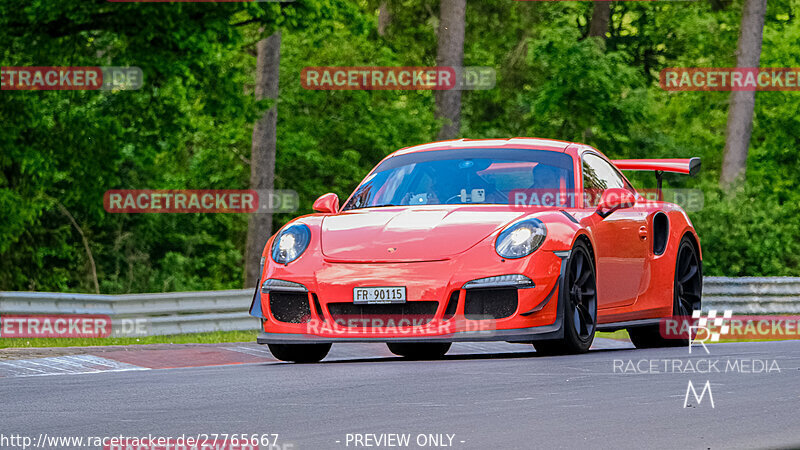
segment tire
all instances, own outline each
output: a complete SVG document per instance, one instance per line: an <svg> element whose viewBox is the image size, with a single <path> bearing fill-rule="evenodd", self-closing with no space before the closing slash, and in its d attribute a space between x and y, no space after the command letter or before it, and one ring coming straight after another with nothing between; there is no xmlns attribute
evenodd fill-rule
<svg viewBox="0 0 800 450"><path fill-rule="evenodd" d="M451 347L451 343L390 343L387 344L389 351L396 355L415 360L430 360L441 359Z"/></svg>
<svg viewBox="0 0 800 450"><path fill-rule="evenodd" d="M588 245L582 241L578 241L573 248L566 263L567 267L562 283L560 296L564 299L563 338L555 340L534 341L533 345L538 353L547 355L584 353L588 351L594 339L597 321L597 308L596 275L594 264Z"/></svg>
<svg viewBox="0 0 800 450"><path fill-rule="evenodd" d="M676 265L673 286L673 316L691 317L693 311L701 309L702 285L702 263L692 242L688 236L684 236L680 243L676 257ZM688 346L689 342L689 337L677 339L662 337L659 325L629 328L628 332L633 343L638 348L648 348L665 347Z"/></svg>
<svg viewBox="0 0 800 450"><path fill-rule="evenodd" d="M333 344L328 343L324 344L268 344L269 349L274 357L282 361L301 363L315 363L321 361L328 353Z"/></svg>

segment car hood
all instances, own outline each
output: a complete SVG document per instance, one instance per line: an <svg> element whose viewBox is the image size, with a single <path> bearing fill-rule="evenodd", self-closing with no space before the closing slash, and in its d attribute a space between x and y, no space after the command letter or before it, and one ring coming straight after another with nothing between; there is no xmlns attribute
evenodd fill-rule
<svg viewBox="0 0 800 450"><path fill-rule="evenodd" d="M506 224L523 215L521 212L475 205L471 206L411 207L391 207L367 208L324 217L321 228L322 253L330 260L356 262L395 261L427 261L444 259L467 250Z"/></svg>

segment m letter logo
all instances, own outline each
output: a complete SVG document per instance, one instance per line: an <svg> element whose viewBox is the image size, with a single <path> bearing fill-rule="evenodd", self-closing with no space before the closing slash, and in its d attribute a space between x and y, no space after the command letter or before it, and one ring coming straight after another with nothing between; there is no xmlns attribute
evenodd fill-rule
<svg viewBox="0 0 800 450"><path fill-rule="evenodd" d="M710 403L712 408L715 408L713 397L711 390L710 381L707 381L699 397L690 379L688 385L685 397L684 408L686 408L688 404L689 400L689 393L692 393L696 401L698 406L702 403L702 400L705 395L706 391L708 391Z"/></svg>

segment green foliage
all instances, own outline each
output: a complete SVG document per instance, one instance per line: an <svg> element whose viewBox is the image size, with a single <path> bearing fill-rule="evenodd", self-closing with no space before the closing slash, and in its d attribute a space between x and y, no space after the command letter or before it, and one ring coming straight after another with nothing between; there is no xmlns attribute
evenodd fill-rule
<svg viewBox="0 0 800 450"><path fill-rule="evenodd" d="M230 287L240 281L240 247L246 218L240 217L185 215L114 215L104 212L102 201L105 190L121 188L220 188L247 187L249 173L231 149L246 149L249 144L246 132L259 113L252 98L242 94L242 86L249 82L251 62L240 57L242 37L236 27L230 27L233 15L246 13L229 4L209 9L196 4L118 4L99 2L4 2L0 9L0 48L4 49L2 65L139 66L145 74L144 88L138 91L101 92L95 91L3 91L0 112L4 126L0 132L0 201L4 205L0 230L0 289L92 290L88 258L79 233L57 206L60 202L75 219L90 243L103 293Z"/></svg>
<svg viewBox="0 0 800 450"><path fill-rule="evenodd" d="M378 0L299 0L294 2L194 3L115 3L102 0L8 0L0 3L0 65L139 66L146 76L140 91L1 91L0 98L0 290L94 291L90 265L80 234L58 205L75 218L90 245L102 293L240 288L247 217L237 214L109 214L102 208L103 193L109 189L231 189L248 187L251 126L271 102L254 102L255 42L276 30L282 30L276 188L297 190L301 201L300 215L310 212L315 197L333 191L344 199L372 166L397 148L432 141L438 132L432 91L312 91L301 88L300 74L304 66L435 65L439 6L436 0L389 0L393 21L384 37L377 33ZM662 67L733 66L742 0L702 2L613 2L611 26L606 41L586 37L593 4L586 2L515 2L495 0L468 3L465 65L494 67L498 73L496 89L463 92L462 135L469 138L531 136L581 141L595 146L613 158L703 157L701 178L667 177L668 186L705 190L705 209L690 215L701 236L707 275L787 275L800 273L795 235L800 228L797 189L800 159L795 156L800 140L800 94L793 92L758 92L746 189L730 198L716 188L722 159L729 94L722 92L663 92L656 82ZM771 0L764 35L762 66L799 67L800 0ZM651 174L632 176L637 187L654 187ZM276 229L295 215L276 216Z"/></svg>
<svg viewBox="0 0 800 450"><path fill-rule="evenodd" d="M705 208L693 215L692 219L700 236L704 262L704 273L708 275L747 276L796 276L800 270L800 242L796 238L800 225L800 217L797 213L797 205L800 200L800 195L794 193L791 199L782 200L767 189L760 187L749 187L732 195L725 195L713 186L705 188Z"/></svg>

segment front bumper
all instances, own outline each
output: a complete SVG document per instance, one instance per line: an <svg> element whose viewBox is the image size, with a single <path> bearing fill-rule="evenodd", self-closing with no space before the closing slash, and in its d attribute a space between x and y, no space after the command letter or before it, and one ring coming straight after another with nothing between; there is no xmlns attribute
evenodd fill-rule
<svg viewBox="0 0 800 450"><path fill-rule="evenodd" d="M459 342L499 341L518 342L529 342L538 340L557 339L563 336L560 317L554 324L525 328L504 330L458 331L451 334L429 335L400 335L381 337L370 337L366 336L352 337L334 337L311 334L270 333L261 331L256 339L258 344L296 344L353 342L406 342L410 343Z"/></svg>
<svg viewBox="0 0 800 450"><path fill-rule="evenodd" d="M560 284L563 257L551 252L537 252L529 257L518 260L485 259L478 261L453 260L399 263L348 263L326 262L316 267L306 267L302 264L268 267L263 276L302 284L309 291L301 295L294 294L295 304L301 304L306 312L299 317L287 318L286 312L270 306L282 306L269 300L273 292L257 292L253 310L261 312L262 326L257 343L399 342L509 341L518 342L560 338L563 332ZM489 315L475 316L474 294L480 289L463 289L466 283L476 279L505 274L524 274L533 281L534 287L517 290L513 312L507 308L501 315L492 310L492 296L482 289L486 302L481 307L489 311ZM373 305L367 308L353 308L353 288L361 286L398 286L406 286L408 301L401 306L393 305L384 309L394 314L380 314L381 305ZM430 308L423 314L419 314L423 307ZM344 310L350 314L338 314Z"/></svg>

